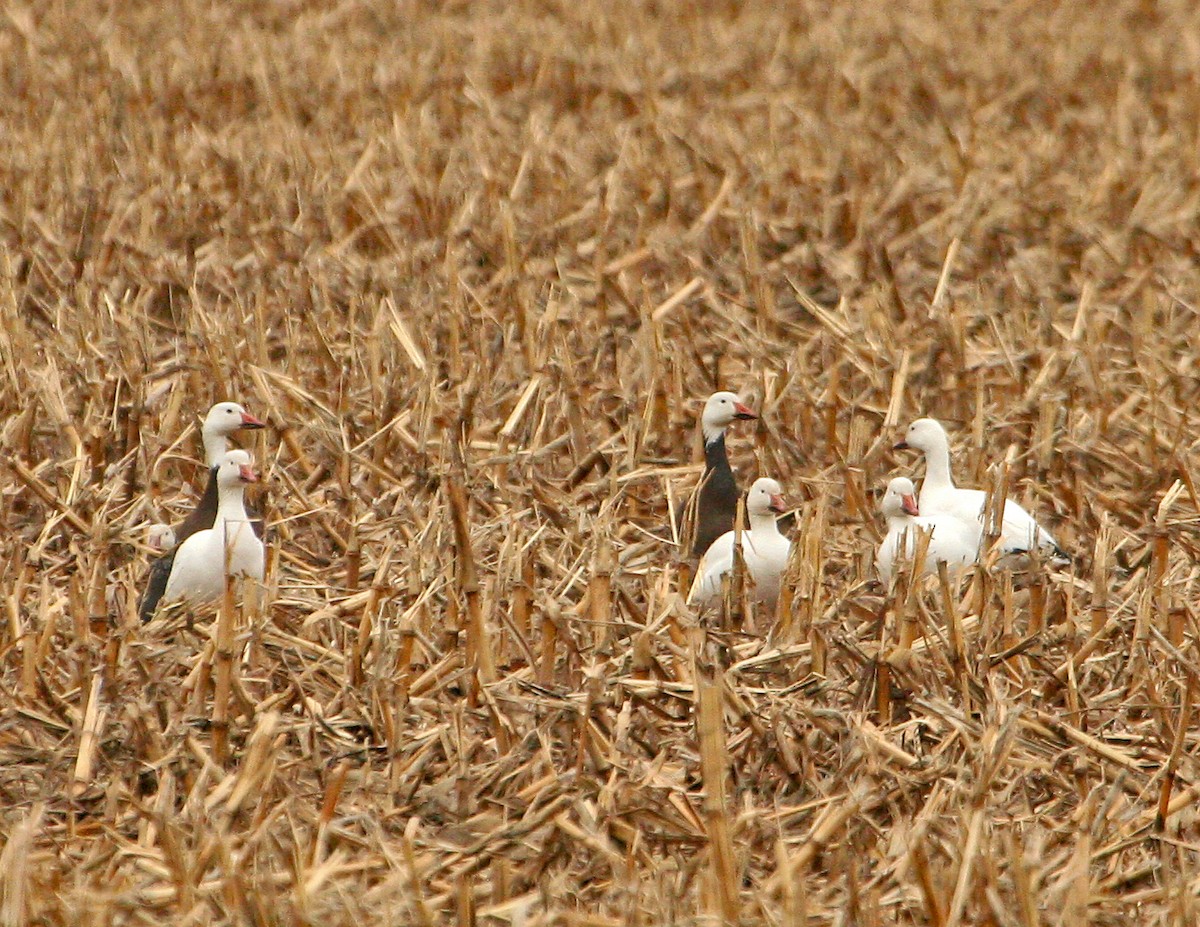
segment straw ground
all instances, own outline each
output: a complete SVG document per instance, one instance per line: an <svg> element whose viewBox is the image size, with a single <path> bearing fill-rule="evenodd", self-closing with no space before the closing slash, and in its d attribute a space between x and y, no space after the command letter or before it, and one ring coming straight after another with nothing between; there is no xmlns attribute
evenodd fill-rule
<svg viewBox="0 0 1200 927"><path fill-rule="evenodd" d="M1200 20L1189 2L1058 4L589 3L99 4L12 4L0 29L0 734L0 919L6 924L999 924L1184 924L1197 920L1196 565L1197 243ZM915 462L890 454L900 426L919 413L950 423L963 483L1006 487L1076 555L1071 570L881 590L872 580L876 490ZM271 423L254 441L273 548L264 605L136 622L147 523L178 519L200 487L196 415L229 396ZM777 477L799 508L792 578L778 615L694 616L666 525L697 476L696 403L716 387L737 388L763 419L729 441L744 484L760 472Z"/></svg>

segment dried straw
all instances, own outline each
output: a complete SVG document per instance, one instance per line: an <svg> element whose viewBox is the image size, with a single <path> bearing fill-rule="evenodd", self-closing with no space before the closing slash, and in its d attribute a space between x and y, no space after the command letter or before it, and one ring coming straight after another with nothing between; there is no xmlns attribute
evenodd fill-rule
<svg viewBox="0 0 1200 927"><path fill-rule="evenodd" d="M108 5L11 5L1 35L0 342L0 919L6 924L198 923L635 924L1179 924L1197 921L1195 693L1200 582L1195 452L1198 156L1197 10L1189 3L1038 4L474 4ZM958 479L1033 510L1076 558L1069 570L987 563L971 576L878 584L870 560L879 535L873 491L915 464L888 451L906 421L926 413L948 424ZM271 424L252 439L270 533L263 597L139 624L135 614L149 522L179 520L203 488L195 417L230 396ZM671 525L700 475L694 440L698 402L715 388L738 388L764 417L728 437L742 484L769 473L798 504L788 585L773 617L755 609L735 575L722 614L694 614Z"/></svg>

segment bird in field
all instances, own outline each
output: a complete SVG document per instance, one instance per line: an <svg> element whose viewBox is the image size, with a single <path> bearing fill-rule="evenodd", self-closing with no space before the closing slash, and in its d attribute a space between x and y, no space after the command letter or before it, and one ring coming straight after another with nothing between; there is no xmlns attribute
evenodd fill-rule
<svg viewBox="0 0 1200 927"><path fill-rule="evenodd" d="M705 404L701 419L705 458L704 472L695 495L678 517L680 530L683 526L685 511L694 507L694 538L691 550L693 558L702 555L719 536L732 529L740 495L735 475L729 463L725 443L726 430L736 421L757 419L756 415L734 392L722 391L711 394Z"/></svg>
<svg viewBox="0 0 1200 927"><path fill-rule="evenodd" d="M926 470L918 502L923 516L950 515L969 522L977 522L982 532L986 493L981 490L956 487L951 474L949 439L944 427L934 418L920 418L910 424L902 441L895 445L895 449L911 449L921 451L925 458ZM1070 557L1059 545L1049 531L1039 524L1020 504L1010 498L1005 500L999 543L1002 553L1007 554L1031 551L1036 548L1041 556L1051 560L1069 561Z"/></svg>
<svg viewBox="0 0 1200 927"><path fill-rule="evenodd" d="M263 543L255 533L245 507L245 485L258 481L250 456L246 451L232 450L225 454L215 469L218 501L212 526L192 533L176 547L162 599L166 603L181 601L194 605L218 599L224 592L227 577L242 577L261 582L264 574L265 554Z"/></svg>
<svg viewBox="0 0 1200 927"><path fill-rule="evenodd" d="M164 554L151 562L139 606L139 615L144 622L150 620L167 586L175 550L194 533L212 527L216 517L218 505L217 467L229 449L229 439L237 432L265 428L264 423L249 413L237 402L225 401L213 405L206 416L201 431L206 463L209 471L204 492L195 507L175 530L162 525L174 540L170 544L163 543ZM262 538L262 521L255 518L252 522L256 534ZM168 536L164 533L159 535L164 539Z"/></svg>
<svg viewBox="0 0 1200 927"><path fill-rule="evenodd" d="M936 563L944 561L954 571L977 560L983 527L975 520L967 521L948 514L929 516L921 514L912 480L899 476L889 483L879 506L887 525L887 533L877 551L876 567L883 582L889 584L898 560L911 560L916 553L918 531L931 532L921 574L936 572Z"/></svg>
<svg viewBox="0 0 1200 927"><path fill-rule="evenodd" d="M776 513L783 513L786 509L780 485L777 481L763 477L753 483L746 497L746 511L750 528L741 532L741 552L748 571L747 581L752 584L754 597L773 606L779 594L781 578L788 561L791 543L780 531L776 522ZM720 593L722 577L733 568L736 531L730 530L716 538L707 550L698 566L688 599L689 603L702 604Z"/></svg>

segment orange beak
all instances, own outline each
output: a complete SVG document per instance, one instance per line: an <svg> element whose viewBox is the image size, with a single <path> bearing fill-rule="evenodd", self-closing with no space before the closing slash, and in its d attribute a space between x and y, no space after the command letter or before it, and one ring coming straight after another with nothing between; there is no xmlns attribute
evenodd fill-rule
<svg viewBox="0 0 1200 927"><path fill-rule="evenodd" d="M239 468L240 479L244 482L249 483L257 482L258 478L253 468L249 465L241 465Z"/></svg>
<svg viewBox="0 0 1200 927"><path fill-rule="evenodd" d="M757 415L750 409L742 403L738 402L734 404L734 418L740 420L752 420L757 419Z"/></svg>
<svg viewBox="0 0 1200 927"><path fill-rule="evenodd" d="M907 514L915 517L920 515L916 498L910 494L906 494L901 497L901 508Z"/></svg>
<svg viewBox="0 0 1200 927"><path fill-rule="evenodd" d="M246 412L242 412L241 429L258 429L265 428L265 423Z"/></svg>
<svg viewBox="0 0 1200 927"><path fill-rule="evenodd" d="M776 494L770 496L769 509L777 513L782 513L786 512L786 504L782 495Z"/></svg>

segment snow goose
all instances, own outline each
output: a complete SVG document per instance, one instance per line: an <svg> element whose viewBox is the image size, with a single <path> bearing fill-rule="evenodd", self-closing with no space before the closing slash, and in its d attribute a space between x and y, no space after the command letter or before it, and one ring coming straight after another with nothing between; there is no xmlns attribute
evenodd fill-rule
<svg viewBox="0 0 1200 927"><path fill-rule="evenodd" d="M695 531L691 556L700 556L724 533L732 529L740 495L735 475L730 466L725 445L725 433L733 421L757 419L755 413L744 404L734 392L721 391L712 394L706 402L701 420L705 454L705 468L695 503ZM678 527L682 530L684 512L680 511L678 519Z"/></svg>
<svg viewBox="0 0 1200 927"><path fill-rule="evenodd" d="M235 577L246 577L261 582L264 572L264 546L252 529L244 504L244 484L258 481L249 454L239 449L226 453L215 470L218 490L218 505L212 527L198 531L186 538L176 549L162 599L168 602L180 600L195 604L218 599L224 593L226 572Z"/></svg>
<svg viewBox="0 0 1200 927"><path fill-rule="evenodd" d="M919 498L920 511L926 516L947 514L966 521L977 521L982 526L986 493L981 490L957 488L951 475L949 441L945 428L934 418L921 418L911 423L902 442L895 445L895 449L915 449L925 454L926 471ZM1024 508L1010 498L1005 500L1000 545L1003 553L1029 552L1036 545L1043 556L1066 560L1070 559L1047 530L1038 524Z"/></svg>
<svg viewBox="0 0 1200 927"><path fill-rule="evenodd" d="M750 527L741 533L741 551L757 598L772 605L778 596L782 574L788 562L790 542L778 529L775 514L785 512L780 484L771 478L760 478L752 484L745 504ZM730 530L716 538L704 555L699 565L688 598L689 603L698 604L708 601L720 592L722 577L733 568L735 532Z"/></svg>
<svg viewBox="0 0 1200 927"><path fill-rule="evenodd" d="M169 550L175 546L177 542L175 531L171 526L166 524L157 523L149 526L146 536L146 545L159 553Z"/></svg>
<svg viewBox="0 0 1200 927"><path fill-rule="evenodd" d="M163 543L161 549L167 553L151 562L142 598L139 604L139 615L143 621L149 621L166 589L173 563L174 549L193 534L212 527L215 521L218 505L217 467L229 449L229 438L238 431L265 428L264 423L249 413L238 402L224 401L213 405L206 416L201 431L206 462L209 472L204 491L198 503L177 529L161 526L166 531L156 536L165 541L169 538L169 543ZM257 537L262 537L262 521L254 517L252 524ZM148 538L152 546L155 534Z"/></svg>
<svg viewBox="0 0 1200 927"><path fill-rule="evenodd" d="M229 438L238 431L260 429L265 427L264 423L250 414L238 403L226 401L214 405L206 416L201 433L209 475L203 495L197 505L176 531L179 544L194 533L212 526L216 516L218 496L216 469L229 449ZM256 535L262 536L261 520L253 520Z"/></svg>
<svg viewBox="0 0 1200 927"><path fill-rule="evenodd" d="M883 583L889 584L897 559L911 560L916 550L918 529L931 532L922 574L935 571L937 562L945 561L952 571L977 560L982 528L976 520L966 521L951 515L922 516L917 503L915 486L907 477L897 477L889 482L881 503L881 511L887 523L887 533L877 552L876 565Z"/></svg>

